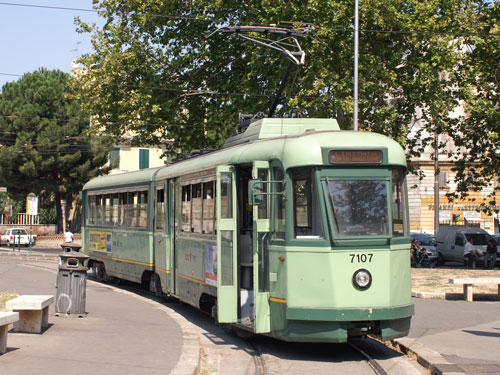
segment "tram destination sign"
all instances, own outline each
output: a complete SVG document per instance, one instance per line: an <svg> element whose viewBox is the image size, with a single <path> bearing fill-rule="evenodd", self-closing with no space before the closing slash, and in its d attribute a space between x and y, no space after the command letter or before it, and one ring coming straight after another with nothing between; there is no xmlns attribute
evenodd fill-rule
<svg viewBox="0 0 500 375"><path fill-rule="evenodd" d="M330 150L328 154L328 159L331 164L361 164L365 163L370 164L381 164L383 161L383 152L380 150Z"/></svg>

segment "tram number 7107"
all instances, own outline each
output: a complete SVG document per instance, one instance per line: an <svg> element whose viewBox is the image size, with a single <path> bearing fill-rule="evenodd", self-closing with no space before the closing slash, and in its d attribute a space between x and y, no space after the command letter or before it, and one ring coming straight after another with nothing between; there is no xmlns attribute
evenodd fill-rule
<svg viewBox="0 0 500 375"><path fill-rule="evenodd" d="M349 254L351 258L351 263L371 263L373 256L373 254Z"/></svg>

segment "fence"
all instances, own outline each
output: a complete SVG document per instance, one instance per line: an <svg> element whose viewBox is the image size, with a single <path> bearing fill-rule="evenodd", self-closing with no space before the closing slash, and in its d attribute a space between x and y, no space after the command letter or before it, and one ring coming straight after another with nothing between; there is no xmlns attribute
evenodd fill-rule
<svg viewBox="0 0 500 375"><path fill-rule="evenodd" d="M6 214L0 215L0 224L5 225L3 224L20 225L38 225L39 223L39 215L33 215L24 213L20 213L13 217Z"/></svg>

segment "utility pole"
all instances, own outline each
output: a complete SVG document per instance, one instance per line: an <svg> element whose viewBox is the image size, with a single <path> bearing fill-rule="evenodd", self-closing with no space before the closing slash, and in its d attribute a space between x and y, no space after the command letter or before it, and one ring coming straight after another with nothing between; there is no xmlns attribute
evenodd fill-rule
<svg viewBox="0 0 500 375"><path fill-rule="evenodd" d="M436 236L439 229L439 170L439 140L438 133L439 132L435 131L434 136L434 192L434 233Z"/></svg>
<svg viewBox="0 0 500 375"><path fill-rule="evenodd" d="M353 130L358 132L358 62L359 30L359 4L358 0L355 0L355 5L354 28L354 93L353 124Z"/></svg>

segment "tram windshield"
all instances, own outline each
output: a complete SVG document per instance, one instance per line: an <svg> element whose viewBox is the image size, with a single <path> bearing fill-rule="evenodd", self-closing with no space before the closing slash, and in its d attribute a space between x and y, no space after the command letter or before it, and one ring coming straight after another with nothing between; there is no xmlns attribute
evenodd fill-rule
<svg viewBox="0 0 500 375"><path fill-rule="evenodd" d="M340 237L359 236L385 236L389 234L388 213L388 206L387 202L388 194L387 181L383 180L329 180L326 183L335 234Z"/></svg>

